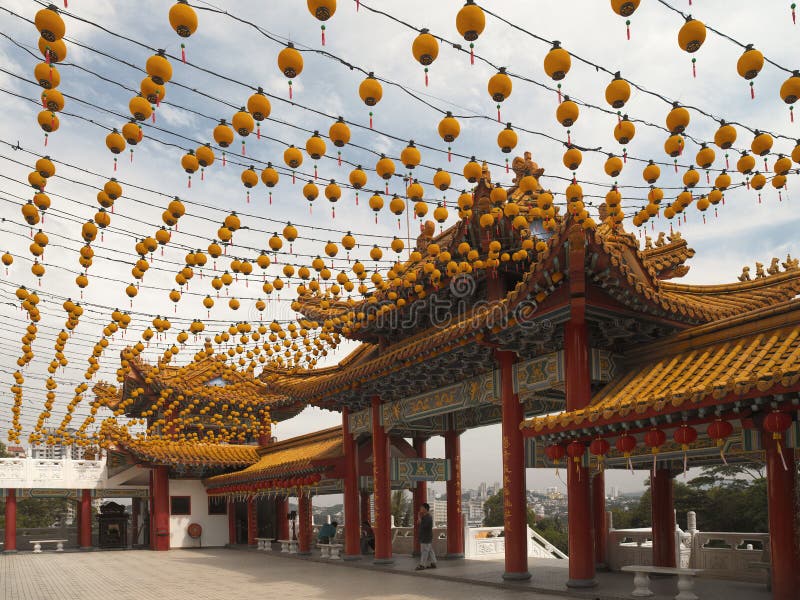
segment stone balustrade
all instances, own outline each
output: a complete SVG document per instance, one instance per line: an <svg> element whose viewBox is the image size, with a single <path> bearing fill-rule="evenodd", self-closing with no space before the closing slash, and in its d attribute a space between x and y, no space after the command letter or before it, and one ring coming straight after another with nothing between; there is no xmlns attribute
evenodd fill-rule
<svg viewBox="0 0 800 600"><path fill-rule="evenodd" d="M696 529L696 515L691 510L687 516L688 532L676 527L676 565L685 568L703 569L704 576L742 581L766 583L769 574L763 569L754 568L753 563L766 562L769 543L769 533L717 532L701 532ZM616 530L612 525L609 530L607 560L610 570L617 570L626 565L652 565L652 532L650 528Z"/></svg>

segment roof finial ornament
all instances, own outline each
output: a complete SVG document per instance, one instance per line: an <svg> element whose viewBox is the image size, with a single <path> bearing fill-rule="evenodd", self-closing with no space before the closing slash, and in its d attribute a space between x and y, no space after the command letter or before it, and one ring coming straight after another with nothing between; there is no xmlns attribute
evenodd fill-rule
<svg viewBox="0 0 800 600"><path fill-rule="evenodd" d="M800 259L796 258L793 259L790 254L787 253L786 261L782 263L782 265L785 271L788 271L800 268Z"/></svg>
<svg viewBox="0 0 800 600"><path fill-rule="evenodd" d="M662 231L661 233L660 231L655 244L656 247L662 247L666 244L665 239L665 233Z"/></svg>
<svg viewBox="0 0 800 600"><path fill-rule="evenodd" d="M645 235L645 248L646 250L653 249L653 244L652 237L647 235Z"/></svg>
<svg viewBox="0 0 800 600"><path fill-rule="evenodd" d="M767 273L770 275L774 275L780 272L779 260L777 257L773 257L769 266L767 269Z"/></svg>
<svg viewBox="0 0 800 600"><path fill-rule="evenodd" d="M750 273L750 267L748 266L744 266L742 270L742 274L737 278L741 282L749 281L751 280Z"/></svg>
<svg viewBox="0 0 800 600"><path fill-rule="evenodd" d="M766 278L766 272L765 272L763 263L757 262L755 263L756 269L755 279L759 279Z"/></svg>

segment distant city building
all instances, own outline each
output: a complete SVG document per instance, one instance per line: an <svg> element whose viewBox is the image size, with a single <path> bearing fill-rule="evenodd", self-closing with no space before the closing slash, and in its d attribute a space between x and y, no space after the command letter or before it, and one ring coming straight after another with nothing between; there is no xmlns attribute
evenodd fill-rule
<svg viewBox="0 0 800 600"><path fill-rule="evenodd" d="M8 455L13 458L26 458L26 453L25 449L21 446L9 446L5 449Z"/></svg>
<svg viewBox="0 0 800 600"><path fill-rule="evenodd" d="M31 446L31 457L37 459L60 460L66 458L73 460L83 460L85 456L85 448L77 445L65 445L58 443L56 444L38 444ZM57 435L56 428L48 428L44 430L44 438ZM67 429L68 434L77 433L76 429Z"/></svg>
<svg viewBox="0 0 800 600"><path fill-rule="evenodd" d="M482 499L484 499L488 497L487 493L487 489L488 489L487 485L484 481L479 484L478 491L478 497Z"/></svg>

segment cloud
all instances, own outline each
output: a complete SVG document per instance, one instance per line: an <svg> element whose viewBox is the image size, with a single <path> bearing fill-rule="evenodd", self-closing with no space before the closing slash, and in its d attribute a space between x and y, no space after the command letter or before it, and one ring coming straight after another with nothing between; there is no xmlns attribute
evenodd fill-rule
<svg viewBox="0 0 800 600"><path fill-rule="evenodd" d="M105 352L98 377L115 380L119 349L137 338L155 314L167 315L175 324L169 340L194 317L207 318L201 300L210 289L211 262L189 285L176 309L165 298L190 248L206 248L227 212L237 211L248 228L237 232L227 256L216 260L218 269L226 268L232 257L253 257L288 220L301 232L293 250L266 271L268 280L279 276L283 263L306 264L328 240L338 242L344 230L352 230L360 245L350 257L364 259L377 236L416 238L418 223L412 218L408 228L384 210L377 223L365 204L370 190L383 187L373 173L356 207L354 194L346 192L336 205L336 218L324 198L316 200L311 210L299 191L309 176L283 174L270 199L263 184L251 190L249 203L240 179L237 138L223 167L221 157L189 186L179 161L183 153L210 139L217 120L231 117L259 85L273 95L271 119L262 125L262 139L247 138L247 156L256 166L268 161L281 166L286 142L303 148L312 130L326 133L336 115L366 126L370 112L356 94L364 73L306 51L304 72L294 81L294 102L314 108L310 111L289 102L287 82L277 70L276 57L281 46L246 25L210 11L201 11L199 31L185 42L188 57L205 71L173 60L174 75L154 127L144 122L144 141L114 162L103 142L108 129L126 123L128 100L144 75L141 69L154 47L180 56L180 40L168 26L166 5L153 1L142 3L77 3L69 9L88 22L66 18L68 38L134 65L129 67L70 42L69 59L101 77L61 64L62 91L95 106L69 99L60 130L50 136L46 149L35 121L37 106L6 95L0 115L0 138L94 173L62 166L46 189L54 204L43 225L53 244L45 253L46 274L41 288L28 269L29 228L20 222L19 204L31 194L25 178L36 156L0 147L0 170L4 245L18 258L0 285L0 297L8 302L19 283L41 292L43 319L33 349L37 356L28 369L22 423L32 425L43 405L45 370L64 319L62 298L81 296L75 284L80 225L96 213L95 193L111 175L125 182L125 195L115 204L111 227L94 246L96 255L82 299L88 311L66 348L69 366L58 373L57 414L66 407L112 307L131 308L124 290L131 279L133 243L160 227L162 210L174 195L187 201L187 213L162 255L157 251L131 310L134 318L125 338L116 333ZM556 3L485 2L487 8L532 31L670 98L706 109L712 115L790 135L776 141L776 149L787 154L793 147L799 121L792 124L777 91L786 74L768 65L755 81L756 101L750 101L748 85L734 71L740 48L712 34L696 56L697 78L692 77L691 57L676 47L680 18L655 3L643 3L632 19L632 41L626 41L624 22L604 5L573 0ZM443 43L425 88L422 69L410 55L414 32L378 15L344 2L326 28L326 51L404 86L410 94L386 83L383 100L372 109L375 130L352 126L352 144L342 149L342 159L372 168L378 157L356 145L396 157L409 139L442 151L422 150L423 163L461 172L463 158L447 162L446 147L436 133L441 113L414 99L414 94L438 108L461 115L462 135L452 144L453 152L505 164L494 140L504 124L493 120L498 109L485 90L494 69ZM777 191L766 187L760 205L753 190L730 190L724 206L706 212L706 225L693 207L680 231L697 251L687 283L731 282L744 264L799 252L794 242L798 220L793 176L779 203ZM515 79L512 95L501 106L502 120L544 135L521 132L516 154L529 149L546 172L541 182L560 193L571 173L562 166L563 145L544 136L566 139L566 131L554 120L557 94ZM554 88L541 69L548 46L491 18L474 51L497 64ZM753 40L752 20L763 15L724 10L725 4L709 1L692 8L697 17L745 42L753 42L779 64L794 64L788 18L771 20L770 35ZM321 50L319 23L294 3L265 3L246 0L228 10L301 47ZM626 148L630 157L617 181L623 186L623 209L633 215L647 193L636 157L669 161L662 151L665 132L638 124L636 139ZM464 434L464 484L499 477L499 431L493 426ZM410 2L383 7L398 18L458 42L452 3ZM621 155L622 148L611 136L617 117L584 107L569 136L576 143ZM562 92L602 107L609 75L575 60ZM239 313L228 309L224 291L211 312L210 333L242 318L262 292L260 277L237 281L228 292L244 301ZM0 379L5 390L10 384L25 320L16 307L5 303L0 310L5 324ZM585 153L578 176L589 201L597 205L614 181L603 173L604 154ZM624 111L638 118L662 125L669 105L636 90ZM277 425L281 436L315 430L336 421L337 415L309 409L290 423ZM37 59L2 39L0 55L5 69L30 77ZM35 52L37 37L34 27L2 11L0 28ZM289 318L292 288L273 295L262 319ZM346 181L351 166L326 159L318 161L319 185L328 180ZM692 111L690 135L710 141L718 124L712 119ZM0 86L38 99L40 89L0 73ZM671 197L681 190L680 173L663 166L660 184ZM6 7L31 19L38 5L12 0ZM0 398L1 425L8 424L9 394ZM354 348L349 342L322 362L330 364ZM752 136L740 127L736 148L748 148ZM492 179L508 183L512 175L493 165ZM448 203L468 184L456 175ZM153 341L145 354L152 360L167 341ZM680 164L692 163L697 146L690 142ZM412 174L426 182L433 172L421 166ZM340 252L333 272L351 267ZM715 169L725 165L725 154L716 147ZM313 173L314 164L307 156L301 171ZM390 184L390 193L403 193L399 179ZM183 363L194 354L188 347L176 360ZM647 226L668 231L664 218ZM552 481L550 475L536 472L535 480ZM88 398L76 410L86 415ZM428 188L431 199L443 194Z"/></svg>

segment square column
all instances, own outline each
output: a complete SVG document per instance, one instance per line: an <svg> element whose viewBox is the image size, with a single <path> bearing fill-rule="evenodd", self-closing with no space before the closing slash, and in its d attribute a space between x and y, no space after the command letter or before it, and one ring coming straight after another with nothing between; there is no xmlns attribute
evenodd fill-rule
<svg viewBox="0 0 800 600"><path fill-rule="evenodd" d="M450 478L446 483L447 503L447 558L464 558L464 534L462 519L461 488L460 439L460 432L449 431L444 434L445 450L445 456L450 462L451 467Z"/></svg>
<svg viewBox="0 0 800 600"><path fill-rule="evenodd" d="M256 502L255 498L251 496L246 502L247 510L247 543L249 547L256 547L257 545L256 537L258 536L257 527L257 521Z"/></svg>
<svg viewBox="0 0 800 600"><path fill-rule="evenodd" d="M85 551L92 549L91 530L91 491L85 489L81 491L81 497L79 503L79 517L80 515L78 537L80 549Z"/></svg>
<svg viewBox="0 0 800 600"><path fill-rule="evenodd" d="M567 587L592 587L596 585L595 576L595 543L591 509L590 474L589 469L583 466L583 456L579 462L569 461L568 476L568 527L569 549L569 576ZM578 303L573 307L571 319L564 325L564 346L566 397L566 407L568 411L578 410L587 406L591 399L591 377L589 361L588 332L587 325L583 317L582 305ZM583 263L579 261L580 271L583 272ZM570 257L571 265L574 258Z"/></svg>
<svg viewBox="0 0 800 600"><path fill-rule="evenodd" d="M277 540L288 540L290 535L290 530L288 516L288 504L286 496L279 496L275 498L275 508L277 528Z"/></svg>
<svg viewBox="0 0 800 600"><path fill-rule="evenodd" d="M653 566L676 567L675 532L676 528L674 507L673 478L669 468L656 468L655 474L651 473L651 494L652 498L651 507L652 514L653 556Z"/></svg>
<svg viewBox="0 0 800 600"><path fill-rule="evenodd" d="M299 529L297 533L298 545L298 554L303 555L311 555L312 531L313 524L312 519L312 504L311 497L306 491L301 491L298 500L299 522Z"/></svg>
<svg viewBox="0 0 800 600"><path fill-rule="evenodd" d="M16 489L7 489L5 500L5 516L4 543L3 552L10 554L17 552L16 537L16 526L17 506Z"/></svg>
<svg viewBox="0 0 800 600"><path fill-rule="evenodd" d="M427 481L418 481L412 493L413 511L413 518L415 523L421 507L423 503L427 502ZM413 437L413 445L417 458L427 458L426 447L427 438L421 437ZM414 526L412 556L420 556L419 532L419 528Z"/></svg>
<svg viewBox="0 0 800 600"><path fill-rule="evenodd" d="M605 501L605 490L604 471L601 470L592 477L591 489L592 501L592 514L595 545L595 560L597 568L606 568L606 556L608 528Z"/></svg>
<svg viewBox="0 0 800 600"><path fill-rule="evenodd" d="M516 355L510 351L496 351L495 355L500 369L502 416L503 505L504 511L505 553L505 571L502 578L509 580L528 580L531 576L528 570L527 503L526 498L524 440L519 426L524 419L524 412L513 385L513 366L516 361Z"/></svg>
<svg viewBox="0 0 800 600"><path fill-rule="evenodd" d="M232 500L227 501L228 521L228 529L229 545L235 545L237 541L236 538L236 502Z"/></svg>
<svg viewBox="0 0 800 600"><path fill-rule="evenodd" d="M376 395L372 400L371 406L372 410L373 469L374 495L374 518L375 546L374 563L379 564L388 564L394 562L392 557L391 516L391 483L389 477L389 440L381 423L381 399Z"/></svg>
<svg viewBox="0 0 800 600"><path fill-rule="evenodd" d="M349 423L350 410L344 406L342 413L343 428L344 474L344 560L351 560L360 559L360 535L358 478L357 473L357 454L355 442L350 432Z"/></svg>
<svg viewBox="0 0 800 600"><path fill-rule="evenodd" d="M765 449L767 473L768 516L770 544L772 596L774 600L795 600L800 589L800 549L798 545L798 517L793 501L796 496L796 464L793 448L786 448L784 436L781 432L776 440L770 432L763 432L763 445Z"/></svg>
<svg viewBox="0 0 800 600"><path fill-rule="evenodd" d="M371 524L372 519L370 513L370 493L365 491L360 491L360 519L363 523L365 521Z"/></svg>
<svg viewBox="0 0 800 600"><path fill-rule="evenodd" d="M169 472L167 466L157 466L151 472L152 526L153 533L151 540L151 549L158 551L165 551L170 549L170 507L169 484Z"/></svg>

